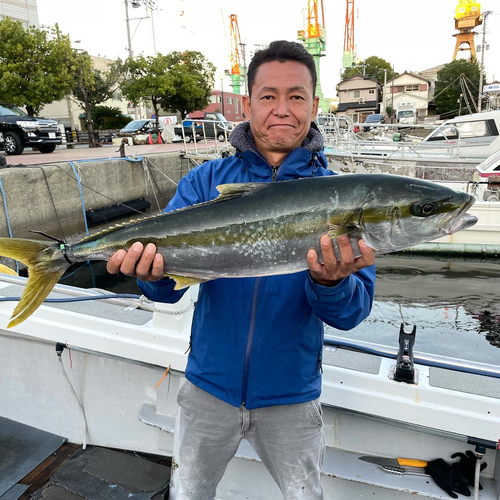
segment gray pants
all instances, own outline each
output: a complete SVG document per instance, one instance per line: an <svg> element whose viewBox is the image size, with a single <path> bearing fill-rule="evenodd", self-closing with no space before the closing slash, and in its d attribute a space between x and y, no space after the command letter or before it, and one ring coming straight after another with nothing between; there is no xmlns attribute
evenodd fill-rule
<svg viewBox="0 0 500 500"><path fill-rule="evenodd" d="M178 469L175 473L172 486L177 493L176 500L214 500L217 486L243 438L248 440L278 485L286 500L323 500L323 491L321 483L321 468L324 456L325 440L319 400L299 404L275 406L250 410L243 407L237 408L214 397L186 380L178 393L177 399L180 406L180 444L178 458Z"/></svg>

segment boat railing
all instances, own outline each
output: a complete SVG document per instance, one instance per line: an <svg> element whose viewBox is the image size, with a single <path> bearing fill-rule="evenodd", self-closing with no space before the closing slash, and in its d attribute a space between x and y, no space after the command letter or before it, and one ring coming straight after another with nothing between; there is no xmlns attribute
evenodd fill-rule
<svg viewBox="0 0 500 500"><path fill-rule="evenodd" d="M182 121L181 131L184 148L184 157L199 164L205 161L229 156L233 154L233 150L229 142L230 135L235 126L232 122L216 120L190 119L186 119Z"/></svg>
<svg viewBox="0 0 500 500"><path fill-rule="evenodd" d="M423 158L429 154L429 149L438 149L440 155L450 158L459 158L461 138L459 129L452 125L440 125L418 124L413 125L401 124L368 124L355 122L349 117L345 115L336 116L330 113L323 113L318 116L316 123L323 136L326 150L333 149L335 153L344 153L348 155L366 156L376 156L389 159L394 157L401 158L407 156L411 158L419 157ZM424 141L425 137L409 136L405 131L409 128L436 131L445 138L443 143ZM380 131L369 139L359 134L367 127ZM455 132L457 138L452 141L445 135L445 130Z"/></svg>

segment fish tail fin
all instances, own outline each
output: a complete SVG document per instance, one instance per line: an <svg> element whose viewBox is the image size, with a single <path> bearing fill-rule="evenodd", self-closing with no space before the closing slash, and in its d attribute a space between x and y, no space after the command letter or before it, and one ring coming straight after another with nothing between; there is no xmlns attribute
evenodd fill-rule
<svg viewBox="0 0 500 500"><path fill-rule="evenodd" d="M28 266L28 270L29 278L22 297L20 301L14 310L8 328L18 325L34 312L44 301L54 286L69 266L62 257L59 260L51 251L44 254L40 253L53 244L34 240L10 238L0 238L0 256L11 258L22 262Z"/></svg>

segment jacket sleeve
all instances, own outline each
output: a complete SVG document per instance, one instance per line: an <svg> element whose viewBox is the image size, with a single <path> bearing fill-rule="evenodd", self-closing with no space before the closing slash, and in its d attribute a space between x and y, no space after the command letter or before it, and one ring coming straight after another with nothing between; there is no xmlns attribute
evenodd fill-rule
<svg viewBox="0 0 500 500"><path fill-rule="evenodd" d="M175 194L168 204L164 212L169 212L198 203L209 200L210 192L210 169L206 163L201 168L199 167L191 171L184 177L180 180L177 190ZM169 278L165 278L155 282L144 282L137 280L138 285L143 294L149 299L157 302L174 303L178 301L188 289L174 290L175 282Z"/></svg>
<svg viewBox="0 0 500 500"><path fill-rule="evenodd" d="M375 283L375 264L357 272L345 278L336 286L328 287L315 283L309 273L305 285L306 295L309 303L319 318L328 325L341 330L349 330L355 327L365 319L370 313L373 302Z"/></svg>

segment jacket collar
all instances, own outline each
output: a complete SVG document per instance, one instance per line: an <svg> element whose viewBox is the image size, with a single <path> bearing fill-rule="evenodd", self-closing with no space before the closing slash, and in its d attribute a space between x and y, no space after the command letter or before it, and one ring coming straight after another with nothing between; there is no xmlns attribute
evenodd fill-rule
<svg viewBox="0 0 500 500"><path fill-rule="evenodd" d="M302 146L291 151L284 160L279 168L277 180L289 180L304 177L309 177L313 176L315 171L321 166L326 167L327 163L322 151L324 146L323 137L315 128L311 127L308 134L304 140ZM249 122L243 122L236 127L231 134L230 139L231 145L237 149L236 155L243 159L245 166L255 175L264 179L269 178L272 174L271 167L258 150L255 145Z"/></svg>

